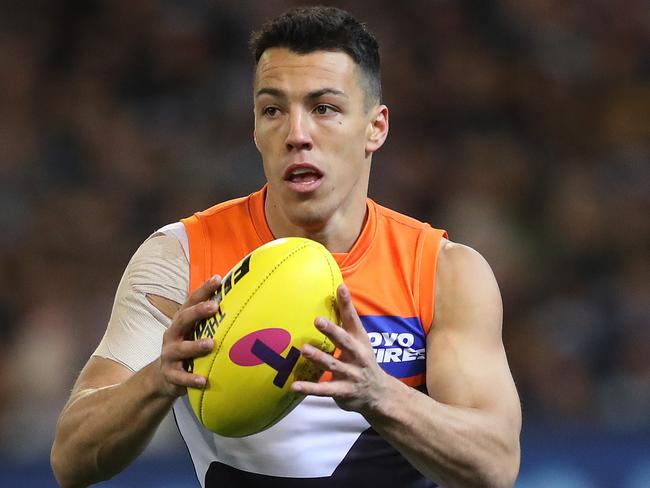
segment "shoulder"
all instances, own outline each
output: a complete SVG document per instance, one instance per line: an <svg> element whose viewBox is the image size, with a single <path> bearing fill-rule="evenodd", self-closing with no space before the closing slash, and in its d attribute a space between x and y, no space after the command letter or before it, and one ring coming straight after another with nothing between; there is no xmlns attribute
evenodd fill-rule
<svg viewBox="0 0 650 488"><path fill-rule="evenodd" d="M183 237L167 232L157 231L145 240L134 253L129 264L130 267L145 268L149 265L168 262L188 263Z"/></svg>
<svg viewBox="0 0 650 488"><path fill-rule="evenodd" d="M127 266L124 277L132 288L139 289L151 293L155 293L179 301L187 291L188 287L189 265L187 254L187 243L182 224L178 223L161 229L153 234L143 242L133 255Z"/></svg>
<svg viewBox="0 0 650 488"><path fill-rule="evenodd" d="M494 277L490 266L485 258L477 251L469 246L453 242L446 238L442 238L440 244L438 263L438 273L447 276L461 276L475 273L479 273L480 277Z"/></svg>
<svg viewBox="0 0 650 488"><path fill-rule="evenodd" d="M436 275L436 322L443 322L463 311L464 314L471 312L493 316L500 324L502 306L500 294L497 282L493 272L487 261L480 253L468 246L452 242L446 239L442 239L438 256Z"/></svg>

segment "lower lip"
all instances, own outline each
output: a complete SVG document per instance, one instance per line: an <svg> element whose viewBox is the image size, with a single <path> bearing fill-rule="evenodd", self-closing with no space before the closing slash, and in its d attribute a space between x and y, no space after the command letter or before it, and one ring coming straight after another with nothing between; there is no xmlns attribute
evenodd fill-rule
<svg viewBox="0 0 650 488"><path fill-rule="evenodd" d="M324 179L322 176L310 182L294 182L289 180L285 180L285 184L293 191L297 193L308 193L316 191L321 185Z"/></svg>

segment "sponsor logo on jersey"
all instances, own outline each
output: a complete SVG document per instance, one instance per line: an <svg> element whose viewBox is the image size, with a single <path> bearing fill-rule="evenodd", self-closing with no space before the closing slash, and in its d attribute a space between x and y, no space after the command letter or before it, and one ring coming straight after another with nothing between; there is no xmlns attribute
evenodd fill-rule
<svg viewBox="0 0 650 488"><path fill-rule="evenodd" d="M425 336L419 318L415 317L407 318L396 316L361 316L360 318L366 330L377 361L386 372L398 378L403 378L420 374L425 372Z"/></svg>

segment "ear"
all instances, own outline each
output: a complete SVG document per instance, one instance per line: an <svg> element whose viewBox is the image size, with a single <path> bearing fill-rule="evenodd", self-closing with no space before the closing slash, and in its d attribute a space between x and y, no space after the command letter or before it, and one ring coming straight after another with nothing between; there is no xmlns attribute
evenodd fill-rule
<svg viewBox="0 0 650 488"><path fill-rule="evenodd" d="M256 136L256 130L254 129L253 133L253 137L254 143L256 147L258 150L259 152L259 148Z"/></svg>
<svg viewBox="0 0 650 488"><path fill-rule="evenodd" d="M389 127L389 112L386 105L380 105L372 109L373 113L372 118L368 126L368 138L366 144L366 153L369 154L373 153L381 147L387 138Z"/></svg>

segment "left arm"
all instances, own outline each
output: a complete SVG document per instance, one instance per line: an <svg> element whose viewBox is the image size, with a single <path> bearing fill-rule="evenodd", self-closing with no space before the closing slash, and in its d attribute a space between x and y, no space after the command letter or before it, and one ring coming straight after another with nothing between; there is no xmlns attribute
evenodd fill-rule
<svg viewBox="0 0 650 488"><path fill-rule="evenodd" d="M316 326L334 342L342 353L338 359L307 345L301 350L305 356L333 374L333 380L324 383L294 382L293 389L302 393L333 397L342 408L359 412L369 421L373 428L397 449L424 475L447 487L513 487L519 468L519 435L521 427L521 412L518 397L508 365L501 338L502 307L498 288L490 267L480 255L469 248L445 240L438 259L435 319L427 338L426 349L427 364L426 371L428 395L407 386L381 369L376 361L365 331L352 304L349 292L345 286L339 287L338 302L343 328L321 318L316 320Z"/></svg>

